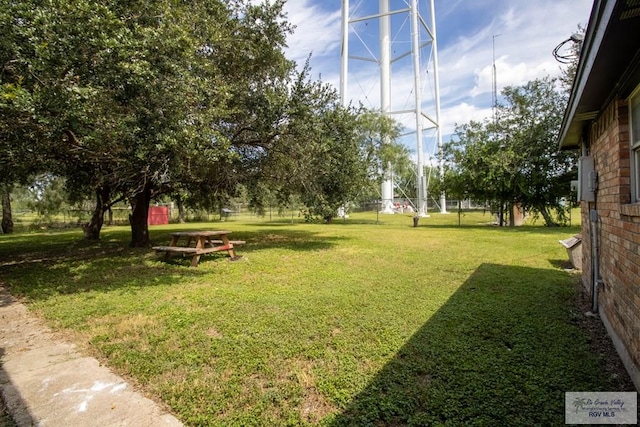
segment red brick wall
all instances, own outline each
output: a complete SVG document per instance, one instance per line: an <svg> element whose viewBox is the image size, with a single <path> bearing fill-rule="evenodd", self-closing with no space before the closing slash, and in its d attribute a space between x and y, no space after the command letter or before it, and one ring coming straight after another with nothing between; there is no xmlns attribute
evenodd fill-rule
<svg viewBox="0 0 640 427"><path fill-rule="evenodd" d="M591 236L589 230L590 224L589 209L597 209L599 217L598 226L600 276L604 283L599 292L599 304L600 312L605 315L611 327L624 346L637 372L640 368L640 205L631 203L629 126L627 100L614 100L591 126L589 133L589 155L593 156L598 177L598 187L596 203L582 202L583 246L583 270L582 277L586 292L591 295L592 285Z"/></svg>

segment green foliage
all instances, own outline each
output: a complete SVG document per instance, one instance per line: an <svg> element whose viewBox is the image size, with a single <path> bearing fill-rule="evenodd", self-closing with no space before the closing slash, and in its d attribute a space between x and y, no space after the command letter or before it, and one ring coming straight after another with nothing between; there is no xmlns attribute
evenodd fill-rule
<svg viewBox="0 0 640 427"><path fill-rule="evenodd" d="M242 151L247 141L239 137L248 121L274 119L273 115L262 116L255 106L275 91L284 89L294 66L282 52L289 27L282 12L283 1L255 5L250 1L164 2L98 2L91 0L72 2L1 1L0 20L8 35L0 45L2 72L0 143L7 154L2 161L17 171L7 181L28 180L28 164L67 178L68 188L76 200L95 192L98 196L97 215L121 198L134 200L134 218L141 219L150 199L163 193L185 190L218 195L215 200L228 196L244 176L241 172L252 157ZM266 120L248 144L256 148L274 134ZM274 102L269 104L274 112L280 104Z"/></svg>
<svg viewBox="0 0 640 427"><path fill-rule="evenodd" d="M238 188L245 188L256 206L261 206L265 187L283 205L294 195L301 196L314 214L329 219L340 204L356 196L360 188L384 168L394 146L379 143L381 133L391 140L397 132L392 121L361 109L340 107L335 90L324 84L310 81L308 66L298 73L282 51L291 28L283 12L283 1L256 3L249 0L177 2L133 2L83 0L76 2L0 1L0 20L7 33L0 46L2 73L0 143L7 154L1 161L15 174L3 178L10 184L17 180L28 181L35 168L65 178L72 201L95 200L94 216L86 229L87 237L98 238L105 210L124 199L132 204L132 245L143 246L149 242L145 213L150 201L171 193L190 208L215 210L239 195Z"/></svg>
<svg viewBox="0 0 640 427"><path fill-rule="evenodd" d="M560 71L563 71L559 79L565 93L570 94L576 73L582 47L583 47L583 42L576 43L570 43L568 47L569 50L564 52L564 54L569 56L569 61L564 63L568 65ZM574 35L578 35L584 38L585 34L586 28L579 24Z"/></svg>
<svg viewBox="0 0 640 427"><path fill-rule="evenodd" d="M44 175L37 178L28 190L31 196L26 204L29 209L37 213L42 221L46 222L51 221L51 218L61 212L63 208L68 206L66 194L64 190L64 180L58 177Z"/></svg>
<svg viewBox="0 0 640 427"><path fill-rule="evenodd" d="M392 163L393 173L393 181L396 188L401 190L403 196L410 199L417 200L417 166L411 157L409 150L404 147L402 151L395 159ZM428 187L432 192L436 192L434 185L434 178L437 178L438 174L431 173L431 182L428 181ZM424 177L429 177L431 172L430 167L425 166Z"/></svg>
<svg viewBox="0 0 640 427"><path fill-rule="evenodd" d="M317 143L310 156L310 168L308 177L309 181L303 184L302 201L309 208L312 215L320 217L330 223L338 208L356 195L359 190L363 187L367 177L367 164L362 154L362 142L358 139L356 115L336 104L333 110L327 111L321 119L320 125L322 126L321 138Z"/></svg>
<svg viewBox="0 0 640 427"><path fill-rule="evenodd" d="M291 195L297 195L307 208L304 213L309 221L321 220L330 222L340 206L357 198L366 187L377 180L387 161L399 147L393 141L399 133L396 123L379 113L360 108L342 106L335 89L323 83L310 81L308 65L294 77L293 84L280 87L275 105L265 101L261 106L268 109L259 115L258 124L266 117L273 116L272 109L277 112L265 127L273 136L253 147L249 138L255 138L252 125L246 125L238 135L246 161L243 170L248 182L247 186L253 205L260 209L275 202L282 206L288 206ZM388 142L382 143L383 138Z"/></svg>
<svg viewBox="0 0 640 427"><path fill-rule="evenodd" d="M455 138L445 146L444 151L448 169L445 175L444 188L456 197L467 195L477 200L495 201L508 207L514 204L541 214L547 225L554 225L560 220L565 209L562 204L563 197L570 198L570 181L576 177L577 152L559 151L556 141L566 102L564 94L558 90L555 79L545 78L530 82L520 87L508 87L503 90L504 104L498 107L495 121L471 122L458 126ZM559 218L553 218L552 210L559 214Z"/></svg>

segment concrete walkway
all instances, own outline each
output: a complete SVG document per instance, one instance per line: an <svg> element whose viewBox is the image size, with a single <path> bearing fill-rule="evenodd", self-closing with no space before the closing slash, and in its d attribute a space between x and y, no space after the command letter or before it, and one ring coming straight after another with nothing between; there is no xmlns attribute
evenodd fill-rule
<svg viewBox="0 0 640 427"><path fill-rule="evenodd" d="M0 392L10 415L18 426L73 426L77 427L90 426L154 426L183 426L180 422L154 402L133 390L131 386L93 358L82 356L73 345L61 341L38 319L29 314L25 306L18 302L0 287Z"/></svg>

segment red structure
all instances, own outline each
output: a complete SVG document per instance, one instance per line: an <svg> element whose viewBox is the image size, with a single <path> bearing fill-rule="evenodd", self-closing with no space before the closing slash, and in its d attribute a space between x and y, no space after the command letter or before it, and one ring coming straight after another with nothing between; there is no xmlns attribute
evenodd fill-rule
<svg viewBox="0 0 640 427"><path fill-rule="evenodd" d="M160 225L169 224L168 206L150 206L148 213L148 225Z"/></svg>

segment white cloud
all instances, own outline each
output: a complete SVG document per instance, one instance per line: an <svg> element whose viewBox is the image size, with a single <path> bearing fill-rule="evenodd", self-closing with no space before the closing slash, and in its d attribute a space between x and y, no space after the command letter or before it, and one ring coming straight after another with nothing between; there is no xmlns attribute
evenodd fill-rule
<svg viewBox="0 0 640 427"><path fill-rule="evenodd" d="M443 135L452 133L455 125L491 117L493 42L494 40L498 92L508 85L521 85L535 78L560 74L560 66L551 55L555 46L576 31L578 25L586 26L593 0L544 0L530 1L476 0L472 2L460 0L436 0L436 17L438 21L441 121ZM287 56L301 64L312 53L312 75L338 87L340 78L340 43L341 39L340 18L341 0L290 0L284 5L290 21L298 27L288 41ZM375 64L364 64L360 61L349 61L348 93L354 101L363 100L366 107L377 108L380 104L379 76ZM411 66L394 66L392 73L393 110L407 108L407 99L411 99L413 78ZM377 10L377 2L363 0L362 6ZM473 22L466 22L460 12L467 12L466 19L473 18ZM411 120L403 119L407 127L411 126Z"/></svg>
<svg viewBox="0 0 640 427"><path fill-rule="evenodd" d="M532 65L524 62L515 63L509 62L509 56L505 56L496 59L496 84L498 95L505 86L519 86L525 84L530 81L548 75L557 75L560 69L558 65L551 60ZM474 70L474 78L475 84L469 93L473 97L493 92L493 66L490 64Z"/></svg>
<svg viewBox="0 0 640 427"><path fill-rule="evenodd" d="M310 55L321 57L337 50L341 40L341 11L339 7L332 11L325 10L318 5L314 5L312 0L298 0L296 1L288 1L285 5L284 9L288 16L289 21L297 26L294 33L288 37L286 53L289 58L299 63L304 61Z"/></svg>
<svg viewBox="0 0 640 427"><path fill-rule="evenodd" d="M491 116L493 110L489 107L481 107L463 102L461 103L443 110L442 134L451 134L455 131L455 126L466 123L472 120L475 121L481 121L486 118Z"/></svg>
<svg viewBox="0 0 640 427"><path fill-rule="evenodd" d="M556 76L560 74L560 64L556 62L552 56L552 49L576 30L578 25L586 26L591 4L590 0L543 0L534 2L516 2L505 3L509 8L499 12L489 24L471 34L465 34L463 28L459 28L460 34L455 43L440 49L441 101L450 107L447 111L447 115L454 114L456 103L461 111L465 111L470 105L476 106L476 111L480 112L484 111L490 118L491 111L490 107L492 88L493 41L495 41L496 73L496 83L498 94L506 86L524 84L531 80L549 75Z"/></svg>

